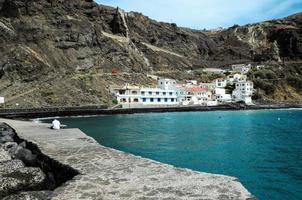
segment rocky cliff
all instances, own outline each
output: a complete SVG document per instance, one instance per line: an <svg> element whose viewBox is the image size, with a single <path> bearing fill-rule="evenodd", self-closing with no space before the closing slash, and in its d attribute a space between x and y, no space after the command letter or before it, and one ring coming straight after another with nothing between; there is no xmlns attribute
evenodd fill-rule
<svg viewBox="0 0 302 200"><path fill-rule="evenodd" d="M139 13L132 12L127 13L120 9L99 5L91 0L0 0L0 96L6 97L8 107L16 107L65 106L100 104L110 104L112 100L108 90L110 85L128 82L132 83L151 84L155 82L146 75L148 74L162 75L179 79L194 78L202 81L205 77L200 70L206 67L227 67L231 64L242 63L264 63L271 67L263 72L254 72L250 74L251 79L259 80L257 98L263 99L290 100L301 101L302 73L301 65L302 55L302 14L297 14L283 19L248 25L240 27L236 25L228 29L212 31L202 31L179 27L175 24L164 23L155 21ZM274 74L273 78L266 74Z"/></svg>

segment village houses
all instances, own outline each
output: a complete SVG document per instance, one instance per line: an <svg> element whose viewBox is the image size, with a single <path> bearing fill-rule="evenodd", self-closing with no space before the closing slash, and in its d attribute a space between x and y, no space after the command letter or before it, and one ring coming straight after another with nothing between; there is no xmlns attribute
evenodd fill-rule
<svg viewBox="0 0 302 200"><path fill-rule="evenodd" d="M111 87L111 93L116 96L117 103L122 105L123 108L134 108L157 107L169 107L197 105L204 106L214 106L216 105L234 102L243 102L247 104L252 104L252 97L254 90L252 82L247 80L246 69L248 65L237 65L236 67L232 66L234 72L223 78L218 78L209 83L199 83L195 80L187 80L184 84L177 83L177 81L173 79L162 78L158 78L156 87L143 87L128 85ZM229 89L233 87L233 90Z"/></svg>

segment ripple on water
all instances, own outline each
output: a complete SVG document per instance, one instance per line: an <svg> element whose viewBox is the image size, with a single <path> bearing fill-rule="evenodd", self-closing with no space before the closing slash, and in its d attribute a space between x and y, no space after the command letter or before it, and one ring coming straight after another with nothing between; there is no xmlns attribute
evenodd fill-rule
<svg viewBox="0 0 302 200"><path fill-rule="evenodd" d="M302 110L294 110L274 110L210 112L166 113L137 114L133 115L123 115L77 118L61 118L62 123L72 127L80 128L86 133L94 138L103 145L177 166L202 171L236 176L254 195L263 200L302 200ZM51 121L51 119L43 120L42 121Z"/></svg>

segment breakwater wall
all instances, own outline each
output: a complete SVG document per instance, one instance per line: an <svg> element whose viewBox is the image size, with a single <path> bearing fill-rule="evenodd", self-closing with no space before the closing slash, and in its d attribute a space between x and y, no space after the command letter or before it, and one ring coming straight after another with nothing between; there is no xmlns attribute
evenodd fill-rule
<svg viewBox="0 0 302 200"><path fill-rule="evenodd" d="M78 129L64 129L55 131L50 129L48 124L39 124L32 122L21 121L5 119L0 119L0 122L6 123L15 130L20 139L32 142L38 148L40 153L78 172L72 179L63 184L46 194L40 192L38 200L43 199L60 200L71 199L75 200L82 199L101 200L124 199L177 199L181 200L196 199L207 199L211 200L224 199L249 200L255 200L252 194L234 177L199 172L172 166L102 146L93 139L82 132ZM15 192L14 197L36 194L21 193Z"/></svg>
<svg viewBox="0 0 302 200"><path fill-rule="evenodd" d="M250 110L271 109L302 108L302 104L285 104L263 105L254 105L232 104L226 104L228 105L208 106L198 106L176 107L152 108L143 108L121 109L108 109L104 106L86 107L68 107L46 108L20 109L0 109L0 117L5 118L22 118L26 119L35 118L51 117L62 116L68 116L91 115L102 115L125 114L145 113L158 112L198 112L232 110Z"/></svg>

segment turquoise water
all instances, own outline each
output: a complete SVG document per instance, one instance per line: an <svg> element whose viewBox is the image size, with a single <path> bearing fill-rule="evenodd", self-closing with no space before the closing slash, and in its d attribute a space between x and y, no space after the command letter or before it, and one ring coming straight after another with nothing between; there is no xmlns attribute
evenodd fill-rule
<svg viewBox="0 0 302 200"><path fill-rule="evenodd" d="M264 200L302 200L302 110L267 110L265 111L240 111L206 112L168 113L161 113L126 115L105 116L78 118L65 118L59 119L69 127L77 127L94 138L103 145L166 163L199 171L236 176L245 187L258 198Z"/></svg>

